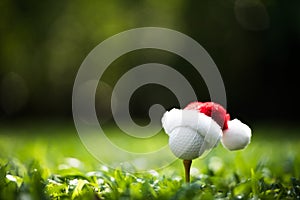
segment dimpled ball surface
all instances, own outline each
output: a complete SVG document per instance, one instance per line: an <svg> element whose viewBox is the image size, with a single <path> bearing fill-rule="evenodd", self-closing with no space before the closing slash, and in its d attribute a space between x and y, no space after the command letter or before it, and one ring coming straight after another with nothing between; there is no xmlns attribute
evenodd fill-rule
<svg viewBox="0 0 300 200"><path fill-rule="evenodd" d="M191 160L196 158L199 157L201 147L203 143L203 137L200 135L194 130L190 128L186 127L178 127L180 128L176 128L170 136L169 141L170 148L174 155L177 157L181 159L187 160Z"/></svg>

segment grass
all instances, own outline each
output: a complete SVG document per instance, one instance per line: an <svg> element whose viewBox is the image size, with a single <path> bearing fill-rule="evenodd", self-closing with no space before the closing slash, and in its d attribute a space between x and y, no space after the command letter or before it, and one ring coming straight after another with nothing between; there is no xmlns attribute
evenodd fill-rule
<svg viewBox="0 0 300 200"><path fill-rule="evenodd" d="M285 127L266 126L254 126L252 142L245 151L229 152L220 145L211 152L204 158L193 161L191 173L191 184L185 184L182 163L178 160L163 169L154 169L140 173L132 173L124 172L121 168L113 169L100 163L88 153L82 144L72 124L47 124L29 126L25 124L16 127L4 126L0 129L0 199L300 199L300 135L296 135L300 129L289 126ZM119 145L127 146L134 149L141 145L134 146L132 141L121 136L116 129L109 129L111 139ZM154 143L160 145L168 140L163 133L154 138ZM143 146L147 145L144 140Z"/></svg>

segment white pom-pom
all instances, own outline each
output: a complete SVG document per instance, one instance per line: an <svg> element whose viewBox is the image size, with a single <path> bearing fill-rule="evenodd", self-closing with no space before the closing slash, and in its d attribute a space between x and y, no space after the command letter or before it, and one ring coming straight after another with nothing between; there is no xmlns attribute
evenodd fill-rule
<svg viewBox="0 0 300 200"><path fill-rule="evenodd" d="M222 145L229 150L237 150L244 149L250 143L251 137L251 130L248 126L237 119L233 119L235 120L228 121L228 129L224 130L223 133L221 140Z"/></svg>
<svg viewBox="0 0 300 200"><path fill-rule="evenodd" d="M222 133L220 126L210 117L206 116L206 115L195 110L190 110L172 109L171 111L167 111L164 115L162 119L162 124L165 131L169 136L169 143L171 151L179 158L186 160L191 160L196 158L202 155L206 151L215 147L221 137Z"/></svg>

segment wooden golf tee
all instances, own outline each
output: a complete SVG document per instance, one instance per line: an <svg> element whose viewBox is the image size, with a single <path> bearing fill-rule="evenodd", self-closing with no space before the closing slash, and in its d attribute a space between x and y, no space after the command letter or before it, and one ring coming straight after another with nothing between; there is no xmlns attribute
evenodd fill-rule
<svg viewBox="0 0 300 200"><path fill-rule="evenodd" d="M185 177L186 183L190 183L190 169L192 162L192 160L183 160L183 162L185 170Z"/></svg>

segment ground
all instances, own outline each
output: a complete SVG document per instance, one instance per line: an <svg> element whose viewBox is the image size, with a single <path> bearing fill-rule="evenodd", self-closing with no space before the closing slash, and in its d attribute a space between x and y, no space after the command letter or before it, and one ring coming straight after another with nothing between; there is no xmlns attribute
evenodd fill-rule
<svg viewBox="0 0 300 200"><path fill-rule="evenodd" d="M280 126L273 123L257 124L252 125L253 134L252 141L246 150L231 152L219 145L205 157L193 161L191 173L191 184L184 183L184 178L182 161L178 160L163 169L153 169L142 173L124 172L121 168L113 169L98 161L90 155L81 142L72 123L38 123L32 122L30 126L26 123L19 123L15 125L1 125L0 132L0 199L300 199L300 141L299 128L290 125ZM136 147L131 142L127 142L114 128L108 128L109 136L117 143L123 141L122 145L130 145L131 149ZM155 139L157 144L166 143L168 138L161 132Z"/></svg>

